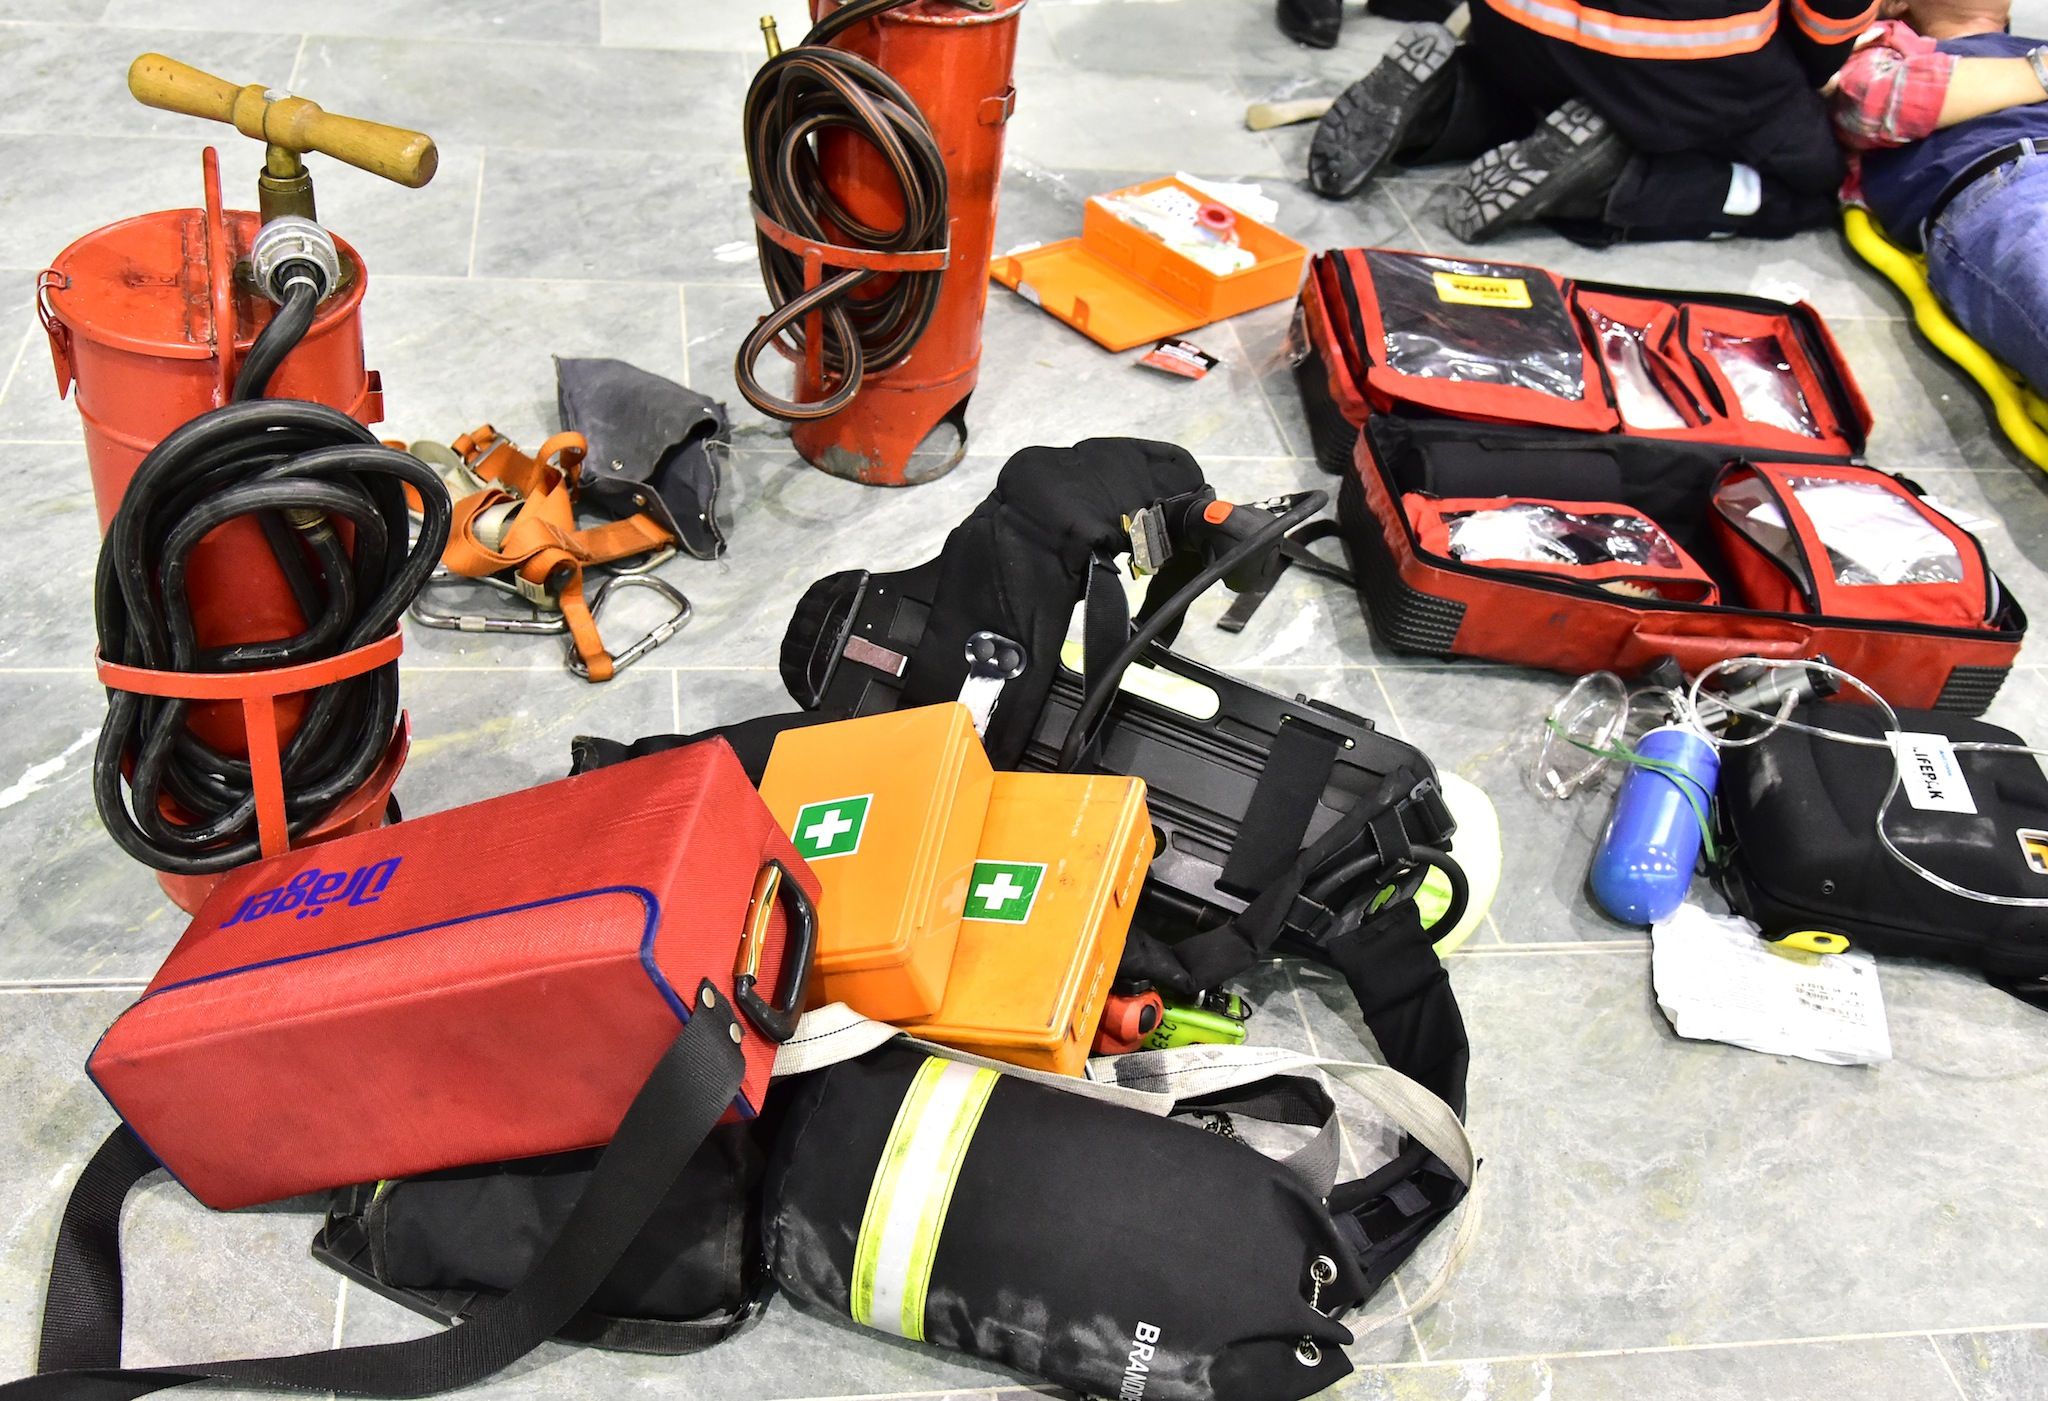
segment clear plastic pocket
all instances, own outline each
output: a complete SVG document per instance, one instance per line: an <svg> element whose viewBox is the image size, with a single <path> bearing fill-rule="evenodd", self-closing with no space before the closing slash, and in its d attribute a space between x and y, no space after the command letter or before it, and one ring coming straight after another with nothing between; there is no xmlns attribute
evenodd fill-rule
<svg viewBox="0 0 2048 1401"><path fill-rule="evenodd" d="M1393 372L1417 378L1517 388L1576 403L1586 397L1584 357L1566 305L1547 273L1524 267L1374 250L1366 255L1384 333L1384 364Z"/></svg>
<svg viewBox="0 0 2048 1401"><path fill-rule="evenodd" d="M1981 627L1994 610L1995 589L1974 539L1916 499L1897 479L1863 468L1824 469L1790 464L1735 464L1726 469L1713 494L1712 526L1748 606L1773 610Z"/></svg>
<svg viewBox="0 0 2048 1401"><path fill-rule="evenodd" d="M1474 566L1540 572L1626 596L1704 603L1717 602L1717 592L1710 578L1654 520L1625 506L1602 502L1563 502L1521 498L1440 499L1412 492L1404 502L1423 549Z"/></svg>
<svg viewBox="0 0 2048 1401"><path fill-rule="evenodd" d="M1612 387L1617 409L1627 427L1647 431L1677 430L1690 426L1658 381L1651 364L1647 327L1630 325L1583 301L1581 305L1592 330Z"/></svg>
<svg viewBox="0 0 2048 1401"><path fill-rule="evenodd" d="M1701 346L1733 390L1742 416L1750 421L1807 438L1818 439L1824 435L1779 337L1775 334L1739 335L1704 327L1701 333Z"/></svg>

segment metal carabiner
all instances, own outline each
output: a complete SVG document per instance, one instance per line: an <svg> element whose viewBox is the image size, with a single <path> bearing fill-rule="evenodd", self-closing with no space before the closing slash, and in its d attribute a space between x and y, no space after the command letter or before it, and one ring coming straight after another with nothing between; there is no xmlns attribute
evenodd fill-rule
<svg viewBox="0 0 2048 1401"><path fill-rule="evenodd" d="M553 635L568 631L567 622L558 611L549 615L514 585L495 577L471 578L438 568L421 589L408 611L409 617L425 627L469 633L501 633L531 635ZM430 611L425 604L431 590L455 585L473 585L495 590L518 600L533 611L530 618L507 618L478 613L442 613Z"/></svg>
<svg viewBox="0 0 2048 1401"><path fill-rule="evenodd" d="M693 608L687 597L666 581L651 574L633 573L608 575L588 596L588 606L593 622L597 620L606 603L617 591L629 588L644 588L659 594L674 607L672 615L622 650L611 653L614 676L667 641L691 619ZM582 679L589 680L589 670L572 644L567 651L567 669Z"/></svg>

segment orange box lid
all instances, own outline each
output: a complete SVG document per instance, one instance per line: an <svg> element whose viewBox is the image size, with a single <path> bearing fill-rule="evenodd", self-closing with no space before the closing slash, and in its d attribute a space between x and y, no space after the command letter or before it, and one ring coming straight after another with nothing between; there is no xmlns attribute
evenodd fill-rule
<svg viewBox="0 0 2048 1401"><path fill-rule="evenodd" d="M991 277L1112 351L1126 350L1296 296L1308 253L1303 244L1235 210L1236 242L1255 257L1253 265L1224 275L1213 272L1148 231L1114 214L1108 201L1173 188L1202 204L1217 203L1209 195L1170 176L1090 197L1084 208L1082 236L999 255L991 261Z"/></svg>
<svg viewBox="0 0 2048 1401"><path fill-rule="evenodd" d="M978 1045L1051 1047L1068 1038L1077 1014L1102 997L1115 970L1153 847L1143 780L1118 776L998 773L943 1004L931 1017L905 1029L938 1040ZM1099 986L1090 986L1090 973L1100 970Z"/></svg>
<svg viewBox="0 0 2048 1401"><path fill-rule="evenodd" d="M954 702L793 729L778 735L758 791L821 883L818 969L825 974L888 967L905 963L916 940L961 919L955 874L937 869L953 825L983 826L992 771L966 706Z"/></svg>

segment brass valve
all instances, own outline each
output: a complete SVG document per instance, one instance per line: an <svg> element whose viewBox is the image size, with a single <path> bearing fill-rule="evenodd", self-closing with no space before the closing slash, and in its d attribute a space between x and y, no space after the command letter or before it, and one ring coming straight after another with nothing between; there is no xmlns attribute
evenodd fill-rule
<svg viewBox="0 0 2048 1401"><path fill-rule="evenodd" d="M144 53L132 63L127 80L131 94L146 106L229 124L244 135L266 142L265 166L259 177L259 208L265 223L284 214L316 219L311 178L299 156L317 152L414 189L429 183L438 166L438 152L432 138L421 132L326 112L313 102L255 84L238 86L158 53Z"/></svg>

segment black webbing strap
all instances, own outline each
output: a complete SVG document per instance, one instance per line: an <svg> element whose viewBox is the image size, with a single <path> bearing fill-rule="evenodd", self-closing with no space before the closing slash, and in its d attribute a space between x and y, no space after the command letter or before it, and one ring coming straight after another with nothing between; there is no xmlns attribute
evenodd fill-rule
<svg viewBox="0 0 2048 1401"><path fill-rule="evenodd" d="M1235 892L1263 891L1286 874L1304 844L1308 829L1343 747L1344 740L1332 731L1291 719L1279 726L1220 876L1220 885Z"/></svg>
<svg viewBox="0 0 2048 1401"><path fill-rule="evenodd" d="M1242 632L1290 566L1299 566L1306 571L1350 587L1355 586L1355 575L1348 565L1316 555L1309 547L1313 542L1339 535L1339 522L1323 519L1309 522L1290 532L1277 543L1271 566L1257 583L1238 592L1217 625L1221 630L1231 633Z"/></svg>
<svg viewBox="0 0 2048 1401"><path fill-rule="evenodd" d="M1105 685L1113 690L1122 678L1104 676L1108 663L1123 649L1131 634L1131 615L1121 579L1113 563L1097 555L1089 563L1082 603L1083 620L1082 643L1082 686L1084 697ZM1092 732L1081 745L1077 762L1085 766L1110 714L1107 706L1097 715Z"/></svg>
<svg viewBox="0 0 2048 1401"><path fill-rule="evenodd" d="M1403 797L1399 779L1390 775L1372 795L1358 802L1310 846L1299 851L1289 867L1229 922L1215 929L1193 935L1175 944L1173 949L1190 975L1194 989L1211 988L1249 968L1258 959L1267 955L1285 928L1286 918L1315 873L1355 843L1369 830L1373 815L1396 804Z"/></svg>
<svg viewBox="0 0 2048 1401"><path fill-rule="evenodd" d="M1324 945L1323 955L1344 978L1386 1063L1440 1096L1462 1120L1465 1114L1469 1043L1455 995L1413 900L1401 900ZM1462 1200L1468 1188L1422 1144L1405 1138L1397 1156L1366 1177L1337 1185L1328 1199L1333 1214L1353 1223L1358 1261L1373 1289L1405 1261L1431 1229Z"/></svg>
<svg viewBox="0 0 2048 1401"><path fill-rule="evenodd" d="M464 1325L416 1339L291 1355L136 1369L119 1367L122 1300L118 1218L128 1191L158 1165L126 1127L116 1130L93 1158L74 1189L60 1229L47 1300L38 1375L0 1386L3 1401L123 1401L203 1379L389 1399L425 1396L472 1384L508 1366L570 1322L614 1269L739 1091L745 1067L730 1006L706 984L700 988L692 1017L667 1049L621 1121L616 1137L596 1162L588 1188L541 1260L517 1287L477 1309Z"/></svg>

